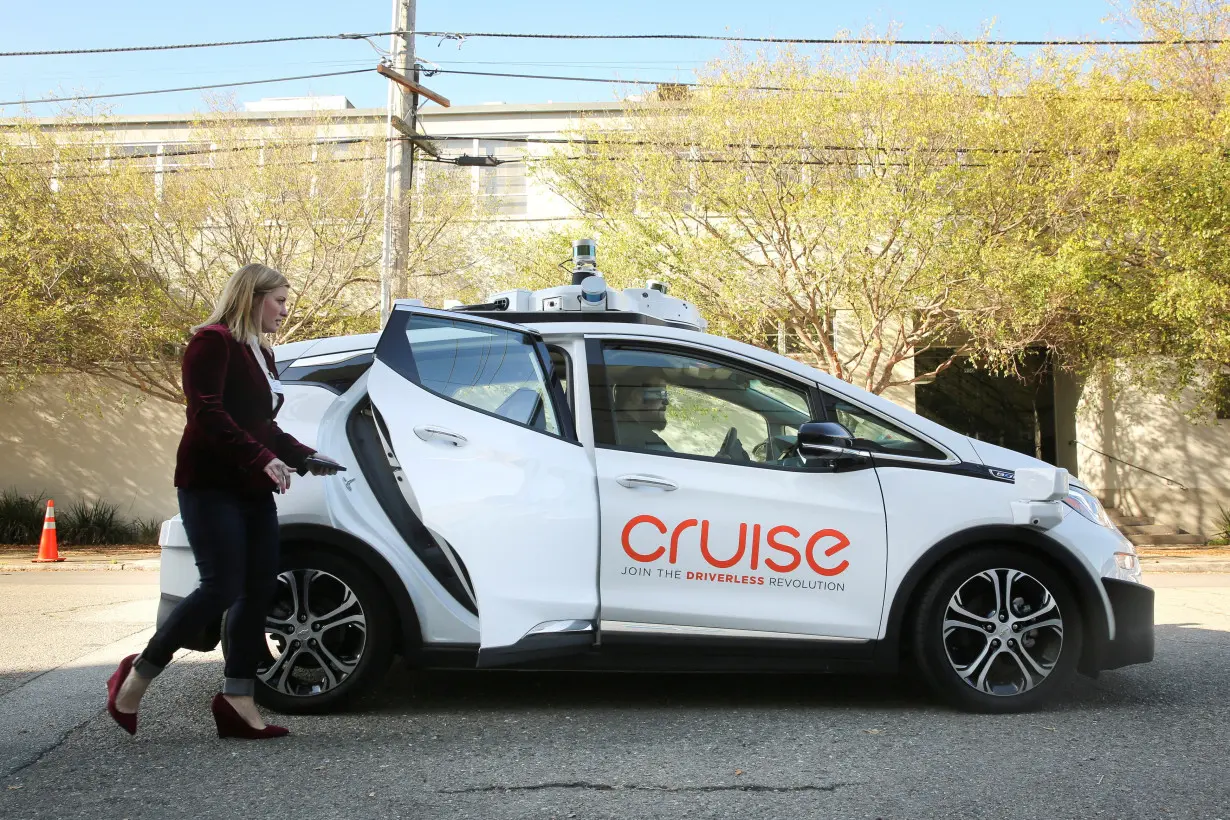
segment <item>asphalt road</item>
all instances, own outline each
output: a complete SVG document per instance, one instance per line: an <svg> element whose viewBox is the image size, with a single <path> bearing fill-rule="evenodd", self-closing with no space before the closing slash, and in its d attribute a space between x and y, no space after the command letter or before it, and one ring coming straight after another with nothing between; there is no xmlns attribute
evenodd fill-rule
<svg viewBox="0 0 1230 820"><path fill-rule="evenodd" d="M102 712L105 679L120 656L145 635L139 631L98 649L101 640L157 598L152 573L121 573L122 578L70 580L67 572L0 577L3 618L0 672L27 676L0 695L0 818L472 817L476 818L723 817L756 818L1230 818L1230 575L1166 575L1149 579L1159 590L1156 662L1078 681L1067 695L1045 712L1004 717L970 716L935 706L911 681L801 676L623 675L500 673L415 674L396 667L379 690L346 715L284 718L295 734L282 741L250 743L217 740L206 705L221 676L219 656L188 654L169 668L144 703L139 734L129 739ZM80 629L76 638L39 633L15 639L11 626L28 623L17 609L25 605L57 617L56 630ZM48 648L41 676L28 668ZM64 665L75 644L86 654ZM23 754L3 755L5 741Z"/></svg>

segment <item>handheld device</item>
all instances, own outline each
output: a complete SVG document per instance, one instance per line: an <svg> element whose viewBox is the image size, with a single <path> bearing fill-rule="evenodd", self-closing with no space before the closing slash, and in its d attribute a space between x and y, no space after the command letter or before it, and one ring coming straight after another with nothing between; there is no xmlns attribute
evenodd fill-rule
<svg viewBox="0 0 1230 820"><path fill-rule="evenodd" d="M314 467L322 468L339 472L346 471L346 467L330 460L319 458L314 455L307 457L304 461L304 466L305 470L309 470Z"/></svg>

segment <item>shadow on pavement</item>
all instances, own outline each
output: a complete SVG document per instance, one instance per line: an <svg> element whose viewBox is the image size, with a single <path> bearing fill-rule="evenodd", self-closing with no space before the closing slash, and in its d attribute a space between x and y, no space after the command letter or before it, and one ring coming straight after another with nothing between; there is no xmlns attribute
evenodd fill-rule
<svg viewBox="0 0 1230 820"><path fill-rule="evenodd" d="M752 673L652 673L501 671L418 671L397 660L383 683L351 706L353 712L399 711L444 712L474 708L483 710L600 707L706 709L717 707L828 709L949 710L931 695L917 672L907 667L895 676ZM1080 675L1043 712L1147 704L1189 705L1195 702L1221 702L1225 694L1220 679L1203 659L1217 656L1230 666L1230 633L1181 625L1166 625L1155 628L1156 652L1152 663L1103 672L1096 680Z"/></svg>

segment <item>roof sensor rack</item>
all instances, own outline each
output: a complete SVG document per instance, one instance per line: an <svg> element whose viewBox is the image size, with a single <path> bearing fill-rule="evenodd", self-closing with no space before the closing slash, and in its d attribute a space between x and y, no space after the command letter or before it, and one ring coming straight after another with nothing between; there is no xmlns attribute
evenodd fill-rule
<svg viewBox="0 0 1230 820"><path fill-rule="evenodd" d="M597 239L587 238L573 241L573 268L571 284L532 291L521 289L494 294L487 303L476 305L446 304L447 309L470 313L480 313L519 322L546 321L606 321L663 324L703 331L708 324L693 304L669 295L667 284L650 279L644 288L631 288L618 291L610 288L603 275L597 268ZM500 313L511 313L517 316L501 317Z"/></svg>

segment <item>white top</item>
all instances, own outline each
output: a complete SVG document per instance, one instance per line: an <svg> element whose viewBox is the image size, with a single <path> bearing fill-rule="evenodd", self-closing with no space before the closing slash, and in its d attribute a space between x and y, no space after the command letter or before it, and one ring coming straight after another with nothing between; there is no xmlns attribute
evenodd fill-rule
<svg viewBox="0 0 1230 820"><path fill-rule="evenodd" d="M249 347L252 351L256 359L258 366L267 379L272 395L272 406L276 410L279 398L283 394L283 389L280 380L273 377L269 371L260 346L259 342L254 340L249 343Z"/></svg>

